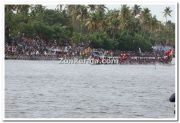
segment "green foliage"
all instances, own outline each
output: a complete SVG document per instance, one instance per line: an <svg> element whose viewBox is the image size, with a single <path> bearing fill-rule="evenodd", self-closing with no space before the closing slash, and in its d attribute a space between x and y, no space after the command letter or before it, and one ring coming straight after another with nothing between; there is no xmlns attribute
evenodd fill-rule
<svg viewBox="0 0 180 123"><path fill-rule="evenodd" d="M90 43L91 47L95 48L112 49L138 51L139 47L143 51L150 51L152 46L156 43L164 42L168 42L173 45L175 45L175 24L170 21L167 21L167 16L171 16L171 11L168 6L165 10L164 15L166 19L166 23L164 24L157 20L155 15L152 17L150 10L147 8L142 8L138 5L136 5L132 8L126 5L122 5L119 10L109 10L103 5L67 5L58 9L54 10L47 9L41 5L5 5L5 38L8 43L11 38L15 38L19 36L24 35L27 37L33 38L37 36L47 41L55 40L59 43L66 41L71 41L74 43L78 43L84 41L91 41Z"/></svg>
<svg viewBox="0 0 180 123"><path fill-rule="evenodd" d="M91 42L91 47L97 48L101 48L109 50L109 49L113 49L113 42L111 38L107 35L107 33L100 32L97 32L93 33L89 35L89 39Z"/></svg>
<svg viewBox="0 0 180 123"><path fill-rule="evenodd" d="M76 32L73 32L72 41L73 39L74 43L79 43L81 40L81 34Z"/></svg>

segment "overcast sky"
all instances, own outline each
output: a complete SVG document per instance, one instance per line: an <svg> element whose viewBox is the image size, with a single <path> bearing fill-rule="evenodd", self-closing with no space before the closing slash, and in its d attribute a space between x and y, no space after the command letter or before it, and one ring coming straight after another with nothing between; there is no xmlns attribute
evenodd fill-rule
<svg viewBox="0 0 180 123"><path fill-rule="evenodd" d="M172 20L170 21L175 22L175 7L177 6L170 4L172 5L167 5L169 4L165 5L166 4L161 5L156 5L158 4L154 5L147 5L145 4L140 6L143 8L147 8L146 7L150 9L151 10L151 14L154 15L156 15L157 19L163 22L165 22L165 19L163 15L163 12L166 7L170 7L172 11L171 16L172 17L168 17L168 20ZM117 5L117 4L115 5L109 4L105 6L108 7L110 9L119 9L121 8L121 4ZM45 6L49 9L55 9L57 5L50 4L46 5L48 4L45 5L44 3L44 7ZM133 7L132 3L131 5L129 5L127 6Z"/></svg>

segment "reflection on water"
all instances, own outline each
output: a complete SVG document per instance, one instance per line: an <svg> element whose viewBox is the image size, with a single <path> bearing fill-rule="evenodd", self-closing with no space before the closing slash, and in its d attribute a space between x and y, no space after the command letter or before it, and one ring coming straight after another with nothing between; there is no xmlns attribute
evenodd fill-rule
<svg viewBox="0 0 180 123"><path fill-rule="evenodd" d="M78 64L58 64L58 61L29 61L7 60L5 62L5 117L8 118L142 118L174 118L174 103L170 103L168 100L169 96L175 91L175 66L173 65L150 65L100 65Z"/></svg>

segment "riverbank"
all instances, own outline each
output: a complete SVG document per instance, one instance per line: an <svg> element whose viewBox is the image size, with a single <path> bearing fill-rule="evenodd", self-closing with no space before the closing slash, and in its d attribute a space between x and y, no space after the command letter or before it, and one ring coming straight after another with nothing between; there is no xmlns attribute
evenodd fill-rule
<svg viewBox="0 0 180 123"><path fill-rule="evenodd" d="M59 60L61 64L152 64L163 63L161 59L162 59L161 57L153 56L131 56L126 59L127 60L122 60L121 57L106 57L102 59L98 59L91 57L87 58L83 57L72 57L74 58L66 57L61 57L54 55L46 55L48 56L40 55L10 55L6 55L5 58L5 60L51 60ZM174 57L171 62L167 62L170 63L175 64L175 62Z"/></svg>
<svg viewBox="0 0 180 123"><path fill-rule="evenodd" d="M56 56L34 56L20 55L9 55L4 57L6 58L4 59L9 60L58 60L58 57Z"/></svg>

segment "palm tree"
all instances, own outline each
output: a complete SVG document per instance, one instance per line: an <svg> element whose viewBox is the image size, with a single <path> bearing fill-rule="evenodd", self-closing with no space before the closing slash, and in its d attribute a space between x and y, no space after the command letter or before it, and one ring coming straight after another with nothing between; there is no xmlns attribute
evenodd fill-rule
<svg viewBox="0 0 180 123"><path fill-rule="evenodd" d="M104 13L106 9L108 12L108 8L104 5L96 5L96 10L100 12Z"/></svg>
<svg viewBox="0 0 180 123"><path fill-rule="evenodd" d="M87 7L83 5L79 5L81 6L78 6L78 13L76 19L77 20L83 21L83 20L87 18L88 14Z"/></svg>
<svg viewBox="0 0 180 123"><path fill-rule="evenodd" d="M92 5L88 5L89 10L90 14L91 12L94 13L96 9L96 5L90 4Z"/></svg>
<svg viewBox="0 0 180 123"><path fill-rule="evenodd" d="M150 28L150 24L151 14L149 9L148 8L144 8L142 12L141 10L141 16L140 17L141 21L144 31L148 31L148 28Z"/></svg>
<svg viewBox="0 0 180 123"><path fill-rule="evenodd" d="M150 31L149 35L150 34L149 38L152 38L154 34L154 38L158 30L158 19L157 21L156 16L154 16L150 18L149 23L149 33ZM156 39L153 39L155 44L156 40Z"/></svg>
<svg viewBox="0 0 180 123"><path fill-rule="evenodd" d="M105 11L108 10L106 6L104 5L88 5L88 8L90 8L90 11L89 18L86 19L86 21L85 25L90 32L95 31L101 31L105 29L107 24L106 25L105 15Z"/></svg>
<svg viewBox="0 0 180 123"><path fill-rule="evenodd" d="M171 11L170 7L167 7L165 8L163 14L164 12L164 16L166 19L166 24L167 22L167 17L170 16L171 16L172 9Z"/></svg>
<svg viewBox="0 0 180 123"><path fill-rule="evenodd" d="M95 16L93 13L87 20L85 24L85 28L86 26L87 28L90 32L95 31L96 25L96 18L92 16Z"/></svg>
<svg viewBox="0 0 180 123"><path fill-rule="evenodd" d="M87 19L88 15L87 7L83 5L79 5L78 8L78 14L76 18L76 20L77 20L81 23L79 24L80 26L81 34L83 30L82 30L84 23L85 20Z"/></svg>
<svg viewBox="0 0 180 123"><path fill-rule="evenodd" d="M90 32L99 30L98 26L99 27L98 13L97 15L97 13L94 13L90 14L90 15L85 24L85 25Z"/></svg>
<svg viewBox="0 0 180 123"><path fill-rule="evenodd" d="M63 5L62 4L58 4L55 9L58 11L62 12Z"/></svg>
<svg viewBox="0 0 180 123"><path fill-rule="evenodd" d="M118 17L119 17L119 11L115 10L111 10L113 11L109 11L106 16L107 16L106 21L107 25L108 24L107 28L108 26L107 30L110 34L112 37L114 41L115 39L115 33L118 32L120 21Z"/></svg>
<svg viewBox="0 0 180 123"><path fill-rule="evenodd" d="M165 30L166 34L165 38L166 36L166 40L167 42L169 38L168 31L169 30L168 27L167 23L168 25L167 17L170 16L171 16L172 9L171 11L170 7L167 7L165 8L163 14L164 12L164 16L166 19L166 23Z"/></svg>
<svg viewBox="0 0 180 123"><path fill-rule="evenodd" d="M126 5L122 5L121 8L120 13L120 17L119 18L121 22L120 28L121 27L123 29L128 26L128 22L131 16L131 12L130 8Z"/></svg>
<svg viewBox="0 0 180 123"><path fill-rule="evenodd" d="M133 8L133 13L135 17L137 15L140 14L142 7L141 9L140 5L136 5L136 3Z"/></svg>
<svg viewBox="0 0 180 123"><path fill-rule="evenodd" d="M72 23L71 21L73 29L76 30L77 28L76 27L78 26L76 22L77 19L76 19L79 13L78 12L78 5L68 5L64 8L66 8L67 14L71 19Z"/></svg>
<svg viewBox="0 0 180 123"><path fill-rule="evenodd" d="M158 27L158 21L156 17L157 16L153 16L150 20L151 24L151 31L157 31Z"/></svg>

